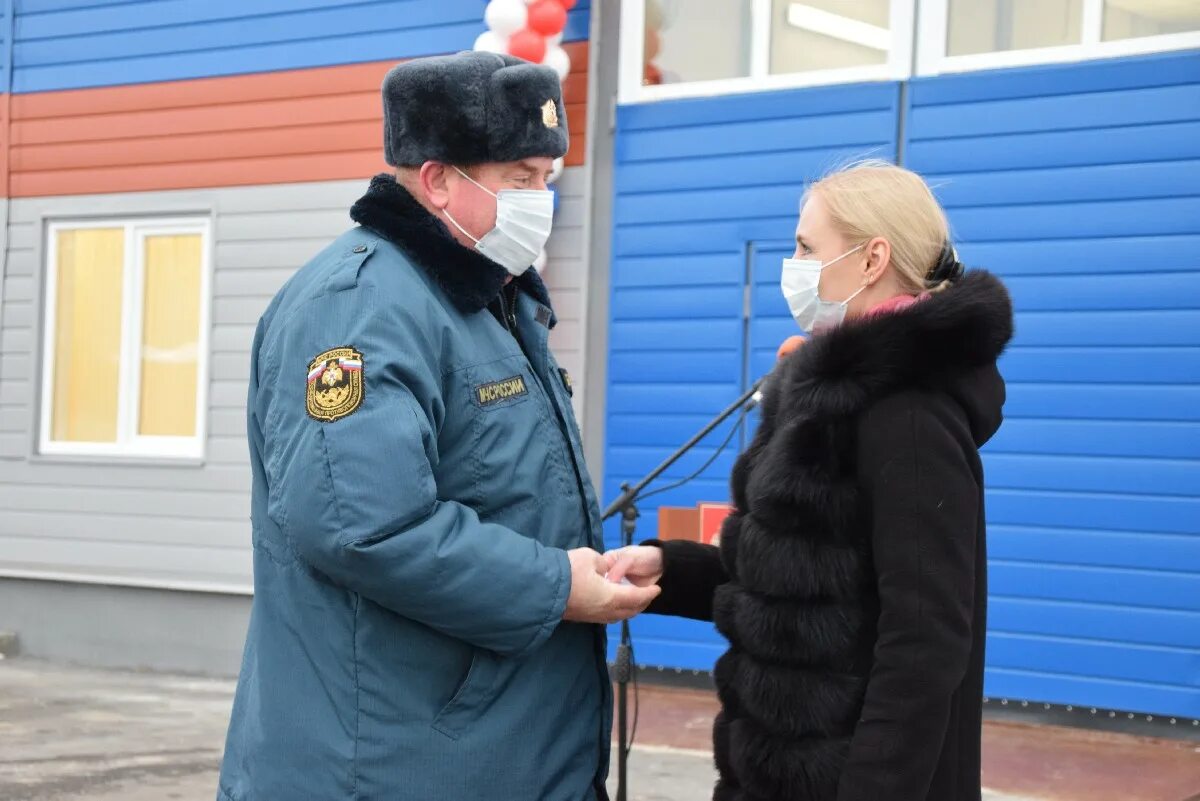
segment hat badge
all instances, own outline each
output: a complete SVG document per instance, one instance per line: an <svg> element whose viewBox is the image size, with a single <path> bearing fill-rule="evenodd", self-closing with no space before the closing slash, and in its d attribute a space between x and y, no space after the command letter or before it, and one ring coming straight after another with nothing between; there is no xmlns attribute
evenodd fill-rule
<svg viewBox="0 0 1200 801"><path fill-rule="evenodd" d="M554 100L550 99L545 102L541 108L543 125L548 128L557 128L559 124L558 116L556 106Z"/></svg>

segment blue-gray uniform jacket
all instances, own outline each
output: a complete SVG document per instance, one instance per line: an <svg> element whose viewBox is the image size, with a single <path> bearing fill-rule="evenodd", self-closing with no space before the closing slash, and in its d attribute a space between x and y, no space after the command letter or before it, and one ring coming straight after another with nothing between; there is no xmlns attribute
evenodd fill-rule
<svg viewBox="0 0 1200 801"><path fill-rule="evenodd" d="M474 251L461 246L389 176L379 176L351 214L362 225L343 235L296 274L275 298L256 329L249 380L248 423L253 481L254 603L220 779L221 801L579 801L603 798L611 728L611 698L603 627L561 621L571 584L567 549L602 546L599 512L571 407L569 385L546 344L554 319L543 284L532 270L504 292L504 270ZM495 315L486 306L508 295L517 299Z"/></svg>

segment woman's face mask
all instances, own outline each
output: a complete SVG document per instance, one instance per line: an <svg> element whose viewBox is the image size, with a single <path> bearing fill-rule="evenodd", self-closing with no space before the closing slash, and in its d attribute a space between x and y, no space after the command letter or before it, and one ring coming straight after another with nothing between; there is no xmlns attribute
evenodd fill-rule
<svg viewBox="0 0 1200 801"><path fill-rule="evenodd" d="M444 214L459 231L476 243L476 250L507 269L512 276L520 276L530 268L546 244L552 229L554 205L553 192L549 190L527 189L503 189L496 194L477 182L456 166L460 175L483 191L497 199L496 226L479 240L468 232L444 209Z"/></svg>
<svg viewBox="0 0 1200 801"><path fill-rule="evenodd" d="M812 259L783 259L781 289L792 315L802 330L813 334L828 330L841 324L845 317L848 305L859 294L867 288L865 284L843 301L827 301L820 298L819 285L822 270L863 248L863 243L825 263Z"/></svg>

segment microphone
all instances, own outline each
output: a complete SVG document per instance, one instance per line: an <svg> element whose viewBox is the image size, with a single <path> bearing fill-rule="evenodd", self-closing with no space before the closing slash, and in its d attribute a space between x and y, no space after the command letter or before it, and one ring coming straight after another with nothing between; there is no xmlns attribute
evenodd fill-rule
<svg viewBox="0 0 1200 801"><path fill-rule="evenodd" d="M780 346L777 351L777 361L781 360L797 350L806 343L807 338L799 335L794 335L787 338ZM750 410L756 407L763 400L763 393L766 389L767 381L766 377L760 382L759 389L752 396L746 408Z"/></svg>
<svg viewBox="0 0 1200 801"><path fill-rule="evenodd" d="M806 343L807 338L800 335L794 335L789 337L781 344L777 352L777 361L782 359L786 356L797 350Z"/></svg>

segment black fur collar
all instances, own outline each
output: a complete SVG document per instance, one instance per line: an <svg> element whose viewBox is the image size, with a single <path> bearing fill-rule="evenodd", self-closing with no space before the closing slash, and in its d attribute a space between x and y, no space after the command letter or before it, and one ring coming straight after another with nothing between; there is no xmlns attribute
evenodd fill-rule
<svg viewBox="0 0 1200 801"><path fill-rule="evenodd" d="M373 178L366 194L351 207L350 216L356 222L374 231L400 247L410 259L431 274L455 305L464 313L474 313L482 310L498 296L509 274L507 270L478 252L459 243L443 222L432 215L390 174L382 173ZM518 287L538 302L552 309L547 288L536 271L532 268L516 280ZM549 328L555 327L556 319L551 310Z"/></svg>
<svg viewBox="0 0 1200 801"><path fill-rule="evenodd" d="M1013 336L1013 314L1010 296L1001 281L986 271L974 270L946 290L902 310L848 322L812 340L778 364L763 401L763 419L773 418L782 401L792 409L804 409L807 415L829 418L852 415L862 410L872 400L899 389L918 387L949 389L962 377L994 364Z"/></svg>

